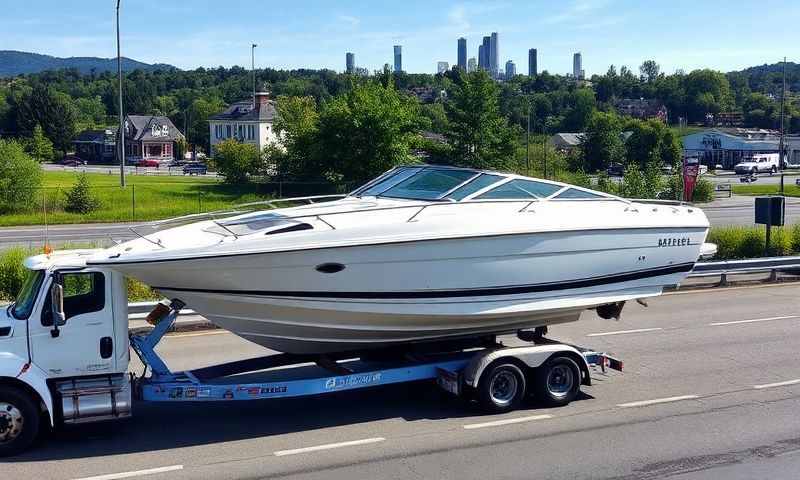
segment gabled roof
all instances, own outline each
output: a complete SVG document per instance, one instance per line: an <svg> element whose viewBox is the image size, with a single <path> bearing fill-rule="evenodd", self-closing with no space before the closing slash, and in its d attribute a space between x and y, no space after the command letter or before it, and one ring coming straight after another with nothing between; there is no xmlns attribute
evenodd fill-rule
<svg viewBox="0 0 800 480"><path fill-rule="evenodd" d="M85 130L80 133L72 143L105 143L107 142L114 143L114 138L116 133L116 129L104 129L100 130Z"/></svg>
<svg viewBox="0 0 800 480"><path fill-rule="evenodd" d="M135 141L148 140L161 140L176 141L185 137L171 121L168 117L164 116L140 115L126 115L126 130L128 130L127 126L131 126L134 130L126 132L126 137Z"/></svg>
<svg viewBox="0 0 800 480"><path fill-rule="evenodd" d="M221 113L209 117L209 120L220 120L229 121L233 120L240 121L252 121L269 122L274 121L277 114L274 100L266 100L258 110L253 108L252 100L243 100L234 103Z"/></svg>

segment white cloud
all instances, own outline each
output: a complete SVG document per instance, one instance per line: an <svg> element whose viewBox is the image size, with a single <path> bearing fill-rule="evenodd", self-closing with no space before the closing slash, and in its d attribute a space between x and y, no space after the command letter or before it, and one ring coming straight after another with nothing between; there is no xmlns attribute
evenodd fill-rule
<svg viewBox="0 0 800 480"><path fill-rule="evenodd" d="M582 19L595 14L601 9L609 4L611 0L577 0L573 2L561 12L543 19L542 23L547 24L559 24Z"/></svg>
<svg viewBox="0 0 800 480"><path fill-rule="evenodd" d="M338 14L337 18L339 22L346 24L352 27L357 27L360 23L360 19L354 16L342 14Z"/></svg>

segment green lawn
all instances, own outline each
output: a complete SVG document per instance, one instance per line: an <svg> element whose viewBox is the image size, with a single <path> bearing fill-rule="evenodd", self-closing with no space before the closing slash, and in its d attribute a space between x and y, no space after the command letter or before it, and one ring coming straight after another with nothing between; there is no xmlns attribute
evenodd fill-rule
<svg viewBox="0 0 800 480"><path fill-rule="evenodd" d="M756 185L751 184L747 185L733 185L733 193L741 195L760 195L779 194L779 185L769 184ZM784 192L786 196L795 197L800 197L800 187L796 186L793 181L786 181L784 188Z"/></svg>
<svg viewBox="0 0 800 480"><path fill-rule="evenodd" d="M73 185L77 177L76 173L46 171L44 175L43 189L37 194L33 205L23 212L0 214L0 226L36 225L45 223L45 203L48 224L142 221L160 219L189 214L223 209L238 204L270 198L265 187L254 184L241 186L226 185L216 178L131 175L127 177L127 185L124 189L119 186L119 176L98 173L88 174L93 192L100 201L100 208L86 215L64 212L64 192Z"/></svg>

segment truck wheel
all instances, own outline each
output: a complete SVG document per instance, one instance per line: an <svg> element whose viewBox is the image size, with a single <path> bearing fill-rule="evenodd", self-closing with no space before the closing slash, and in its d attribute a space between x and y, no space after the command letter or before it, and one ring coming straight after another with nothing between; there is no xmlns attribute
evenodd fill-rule
<svg viewBox="0 0 800 480"><path fill-rule="evenodd" d="M15 388L2 388L0 392L0 457L18 454L28 448L36 439L39 429L39 417L36 405L27 393Z"/></svg>
<svg viewBox="0 0 800 480"><path fill-rule="evenodd" d="M481 376L477 390L478 400L484 409L493 413L502 413L512 411L518 406L525 396L526 386L525 376L519 366L509 361L501 359L488 366Z"/></svg>
<svg viewBox="0 0 800 480"><path fill-rule="evenodd" d="M568 357L558 356L552 358L536 369L534 377L534 395L537 400L546 406L554 407L567 405L576 397L580 390L580 370L575 361Z"/></svg>
<svg viewBox="0 0 800 480"><path fill-rule="evenodd" d="M777 167L773 165L771 168L771 169L770 173L773 174L777 173Z"/></svg>

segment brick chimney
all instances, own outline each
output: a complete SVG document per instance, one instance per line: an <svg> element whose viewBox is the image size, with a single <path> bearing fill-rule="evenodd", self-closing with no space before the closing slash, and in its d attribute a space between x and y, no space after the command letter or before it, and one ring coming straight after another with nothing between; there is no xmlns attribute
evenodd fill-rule
<svg viewBox="0 0 800 480"><path fill-rule="evenodd" d="M268 103L270 99L270 93L266 91L262 91L255 94L255 111L261 111L262 107L265 108Z"/></svg>

